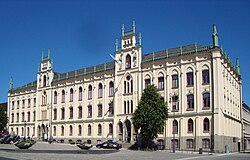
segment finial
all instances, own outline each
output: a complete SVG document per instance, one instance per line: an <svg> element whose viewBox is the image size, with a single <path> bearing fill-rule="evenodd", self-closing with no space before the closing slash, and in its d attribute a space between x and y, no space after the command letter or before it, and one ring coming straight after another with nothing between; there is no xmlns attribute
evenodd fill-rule
<svg viewBox="0 0 250 160"><path fill-rule="evenodd" d="M122 25L122 36L124 36L124 30L125 26L124 28L124 22Z"/></svg>
<svg viewBox="0 0 250 160"><path fill-rule="evenodd" d="M116 43L115 44L116 48L116 52L118 52L118 39L116 39Z"/></svg>
<svg viewBox="0 0 250 160"><path fill-rule="evenodd" d="M213 24L213 31L212 35L213 41L213 47L218 47L219 46L218 41L218 36L217 29L215 24Z"/></svg>
<svg viewBox="0 0 250 160"><path fill-rule="evenodd" d="M139 46L143 45L142 44L142 39L141 32L139 32Z"/></svg>
<svg viewBox="0 0 250 160"><path fill-rule="evenodd" d="M238 58L236 58L236 70L239 75L240 75L240 63Z"/></svg>
<svg viewBox="0 0 250 160"><path fill-rule="evenodd" d="M13 88L13 80L12 75L10 79L10 83L9 90L11 91Z"/></svg>
<svg viewBox="0 0 250 160"><path fill-rule="evenodd" d="M44 51L42 49L42 60L44 60Z"/></svg>
<svg viewBox="0 0 250 160"><path fill-rule="evenodd" d="M135 20L133 20L133 33L135 33L135 27L136 29L135 24Z"/></svg>
<svg viewBox="0 0 250 160"><path fill-rule="evenodd" d="M48 59L50 59L50 47L48 50Z"/></svg>

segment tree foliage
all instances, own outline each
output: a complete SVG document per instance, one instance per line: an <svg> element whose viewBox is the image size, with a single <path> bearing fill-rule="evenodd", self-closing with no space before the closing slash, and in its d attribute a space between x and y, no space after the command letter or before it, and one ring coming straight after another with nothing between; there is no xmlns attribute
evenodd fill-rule
<svg viewBox="0 0 250 160"><path fill-rule="evenodd" d="M161 129L162 128L163 128L168 115L167 106L166 104L159 94L157 88L154 86L148 86L143 92L138 106L134 113L132 118L135 128L140 129L140 131L141 137L143 142L147 142L151 141L156 138Z"/></svg>
<svg viewBox="0 0 250 160"><path fill-rule="evenodd" d="M0 107L0 132L3 131L6 126L7 122L7 115L5 113L4 107Z"/></svg>

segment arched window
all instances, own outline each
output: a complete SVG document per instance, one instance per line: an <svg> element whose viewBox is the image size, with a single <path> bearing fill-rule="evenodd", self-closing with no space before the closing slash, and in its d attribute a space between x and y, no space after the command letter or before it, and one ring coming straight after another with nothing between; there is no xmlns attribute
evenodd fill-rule
<svg viewBox="0 0 250 160"><path fill-rule="evenodd" d="M172 75L172 88L178 88L178 74L174 74L176 75Z"/></svg>
<svg viewBox="0 0 250 160"><path fill-rule="evenodd" d="M65 103L65 90L62 90L62 103Z"/></svg>
<svg viewBox="0 0 250 160"><path fill-rule="evenodd" d="M83 100L82 99L82 91L83 93L82 87L79 87L79 101Z"/></svg>
<svg viewBox="0 0 250 160"><path fill-rule="evenodd" d="M69 128L70 128L70 131L69 136L72 136L73 134L73 128L71 124Z"/></svg>
<svg viewBox="0 0 250 160"><path fill-rule="evenodd" d="M133 80L131 76L130 75L126 76L126 79L124 81L124 94L129 93L127 94L132 93L133 93Z"/></svg>
<svg viewBox="0 0 250 160"><path fill-rule="evenodd" d="M164 88L164 77L162 76L160 77L158 77L158 88L159 90L163 90Z"/></svg>
<svg viewBox="0 0 250 160"><path fill-rule="evenodd" d="M55 90L54 95L54 104L57 104L57 92Z"/></svg>
<svg viewBox="0 0 250 160"><path fill-rule="evenodd" d="M193 110L194 108L194 98L193 94L189 95L187 97L187 110Z"/></svg>
<svg viewBox="0 0 250 160"><path fill-rule="evenodd" d="M178 124L177 120L174 120L173 123L173 133L176 134L178 133Z"/></svg>
<svg viewBox="0 0 250 160"><path fill-rule="evenodd" d="M190 119L188 121L188 132L191 133L193 132L193 121L194 120Z"/></svg>
<svg viewBox="0 0 250 160"><path fill-rule="evenodd" d="M43 87L47 86L46 85L46 75L44 75L43 78Z"/></svg>
<svg viewBox="0 0 250 160"><path fill-rule="evenodd" d="M131 68L131 56L128 54L126 57L126 69Z"/></svg>
<svg viewBox="0 0 250 160"><path fill-rule="evenodd" d="M56 136L56 126L54 126L53 129L53 136Z"/></svg>
<svg viewBox="0 0 250 160"><path fill-rule="evenodd" d="M30 129L31 128L27 127L27 137L30 137Z"/></svg>
<svg viewBox="0 0 250 160"><path fill-rule="evenodd" d="M90 84L88 87L88 99L92 99L92 86Z"/></svg>
<svg viewBox="0 0 250 160"><path fill-rule="evenodd" d="M102 98L103 96L103 85L100 83L99 82L98 89L98 98Z"/></svg>
<svg viewBox="0 0 250 160"><path fill-rule="evenodd" d="M91 125L89 123L88 128L88 136L91 136Z"/></svg>
<svg viewBox="0 0 250 160"><path fill-rule="evenodd" d="M113 134L113 125L111 124L109 124L109 134Z"/></svg>
<svg viewBox="0 0 250 160"><path fill-rule="evenodd" d="M109 84L109 96L114 96L114 83L111 81Z"/></svg>
<svg viewBox="0 0 250 160"><path fill-rule="evenodd" d="M64 136L64 126L61 126L61 136Z"/></svg>
<svg viewBox="0 0 250 160"><path fill-rule="evenodd" d="M65 108L61 108L61 119L64 120L65 118Z"/></svg>
<svg viewBox="0 0 250 160"><path fill-rule="evenodd" d="M205 109L209 109L210 107L210 94L208 93L203 93L203 108Z"/></svg>
<svg viewBox="0 0 250 160"><path fill-rule="evenodd" d="M78 125L78 136L81 136L82 134L82 126L80 125Z"/></svg>
<svg viewBox="0 0 250 160"><path fill-rule="evenodd" d="M102 132L102 128L101 124L98 124L98 136L101 136Z"/></svg>
<svg viewBox="0 0 250 160"><path fill-rule="evenodd" d="M202 84L209 84L209 70L207 69L205 70L203 70L202 73Z"/></svg>
<svg viewBox="0 0 250 160"><path fill-rule="evenodd" d="M203 131L205 132L209 132L209 119L207 118L205 118L203 122Z"/></svg>
<svg viewBox="0 0 250 160"><path fill-rule="evenodd" d="M70 102L73 102L73 92L74 92L72 88L70 90Z"/></svg>
<svg viewBox="0 0 250 160"><path fill-rule="evenodd" d="M147 88L150 84L151 86L151 80L152 79L149 78L145 79L145 88Z"/></svg>
<svg viewBox="0 0 250 160"><path fill-rule="evenodd" d="M189 86L193 86L194 84L193 76L193 72L189 72L186 74L187 78L187 84L188 88Z"/></svg>

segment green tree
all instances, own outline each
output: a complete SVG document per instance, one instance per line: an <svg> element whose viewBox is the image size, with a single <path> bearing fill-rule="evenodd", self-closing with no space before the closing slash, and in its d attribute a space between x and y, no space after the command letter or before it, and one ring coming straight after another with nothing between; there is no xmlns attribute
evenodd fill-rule
<svg viewBox="0 0 250 160"><path fill-rule="evenodd" d="M7 122L7 115L5 113L4 107L0 107L0 132L3 131L6 126Z"/></svg>
<svg viewBox="0 0 250 160"><path fill-rule="evenodd" d="M135 127L135 128L140 129L140 133L142 141L142 147L150 147L149 145L150 143L153 139L157 138L158 134L162 128L163 128L168 115L167 106L167 105L159 94L157 89L154 85L150 85L143 91L141 99L138 106L133 115L132 120Z"/></svg>

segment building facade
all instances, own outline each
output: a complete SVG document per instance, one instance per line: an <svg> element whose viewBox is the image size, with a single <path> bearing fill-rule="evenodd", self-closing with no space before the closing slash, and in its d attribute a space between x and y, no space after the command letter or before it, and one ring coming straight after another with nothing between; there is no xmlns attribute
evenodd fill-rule
<svg viewBox="0 0 250 160"><path fill-rule="evenodd" d="M231 60L227 57L219 46L216 25L213 29L213 46L205 46L194 44L147 54L142 54L141 33L137 38L135 28L135 22L133 22L132 30L125 32L123 24L120 46L117 39L115 51L112 62L64 73L58 73L53 70L49 50L47 56L43 54L37 75L37 80L24 86L13 89L11 83L8 95L9 109L8 115L10 119L9 130L21 135L31 136L45 141L50 135L57 139L80 139L95 144L110 139L125 143L131 144L135 142L137 134L130 119L137 106L144 88L153 84L158 87L160 94L168 104L169 114L165 127L159 135L156 141L166 144L166 149L189 150L197 150L201 148L208 151L225 152L225 145L232 151L237 151L242 142L241 103L242 99L241 82L239 60L234 67Z"/></svg>
<svg viewBox="0 0 250 160"><path fill-rule="evenodd" d="M243 102L242 107L242 113L243 125L243 129L244 145L244 150L250 150L250 109L247 104Z"/></svg>

